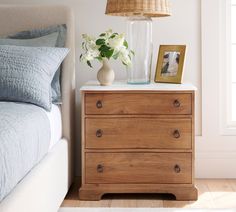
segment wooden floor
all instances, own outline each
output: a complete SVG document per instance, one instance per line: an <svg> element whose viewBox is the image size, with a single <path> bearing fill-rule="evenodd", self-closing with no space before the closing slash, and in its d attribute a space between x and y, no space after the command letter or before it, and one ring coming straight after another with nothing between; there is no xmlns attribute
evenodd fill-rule
<svg viewBox="0 0 236 212"><path fill-rule="evenodd" d="M196 180L196 185L198 188L199 193L199 197L198 201L194 202L190 201L175 201L171 195L153 194L111 194L105 195L101 201L78 201L78 192L79 184L77 183L74 184L68 194L61 207L133 207L147 207L182 208L236 208L236 180L208 180Z"/></svg>

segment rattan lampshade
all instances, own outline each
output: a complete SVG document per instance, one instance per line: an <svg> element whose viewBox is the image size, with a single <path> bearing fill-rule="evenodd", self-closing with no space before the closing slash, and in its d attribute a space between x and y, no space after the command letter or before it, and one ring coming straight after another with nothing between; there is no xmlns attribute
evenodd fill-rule
<svg viewBox="0 0 236 212"><path fill-rule="evenodd" d="M169 0L107 0L106 14L108 15L119 16L131 16L140 15L150 17L162 17L169 16L171 15L170 6Z"/></svg>

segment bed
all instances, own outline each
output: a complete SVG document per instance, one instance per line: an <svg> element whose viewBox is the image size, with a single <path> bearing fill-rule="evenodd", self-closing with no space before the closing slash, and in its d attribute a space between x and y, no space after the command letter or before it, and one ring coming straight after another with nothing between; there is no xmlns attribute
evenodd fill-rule
<svg viewBox="0 0 236 212"><path fill-rule="evenodd" d="M74 114L75 82L74 80L75 70L74 29L74 21L72 12L69 8L62 6L18 6L0 5L0 36L2 36L21 31L26 30L46 27L57 24L67 24L67 35L66 46L71 51L63 63L61 80L62 92L62 106L53 106L51 113L44 114L49 120L50 128L55 131L51 137L51 142L48 147L49 151L37 164L17 185L0 203L0 212L13 212L17 211L24 212L56 212L60 206L72 182L73 176L73 168L72 159L73 155L74 127Z"/></svg>

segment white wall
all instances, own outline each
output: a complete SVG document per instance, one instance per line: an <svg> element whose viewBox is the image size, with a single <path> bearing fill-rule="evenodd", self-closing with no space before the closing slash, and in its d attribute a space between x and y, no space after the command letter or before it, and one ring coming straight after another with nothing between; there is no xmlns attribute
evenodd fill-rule
<svg viewBox="0 0 236 212"><path fill-rule="evenodd" d="M155 19L153 29L154 51L153 76L154 76L158 47L161 44L187 44L188 50L185 67L184 82L190 82L198 87L196 102L196 177L236 177L236 170L233 169L233 165L236 164L236 141L235 137L227 137L219 135L219 81L218 74L220 70L216 62L219 58L218 39L216 35L219 32L217 14L218 16L218 8L213 6L220 0L202 0L202 12L201 9L201 0L171 0L173 5L173 14L170 18ZM80 53L81 33L87 33L96 35L105 30L111 28L118 32L125 32L125 18L104 16L106 0L0 0L0 3L9 4L30 4L37 3L64 4L72 7L75 13L76 19L76 43L77 59ZM94 63L94 70L92 70L77 60L76 68L77 88L77 107L79 112L80 102L79 89L87 80L96 79L96 71L99 67L99 64ZM116 73L116 79L126 79L126 74L124 68L118 62L113 62L113 67ZM79 160L80 156L79 151L80 136L78 132L77 141L77 165L77 176L79 173ZM201 19L203 28L201 28ZM79 121L79 113L77 115Z"/></svg>
<svg viewBox="0 0 236 212"><path fill-rule="evenodd" d="M220 129L221 125L221 106L226 103L220 97L221 90L220 83L222 79L221 76L226 74L225 65L221 68L221 63L224 57L224 51L220 48L221 34L224 31L225 27L221 25L220 17L222 13L222 3L226 0L202 0L202 11L201 15L202 19L202 90L202 136L197 138L197 158L196 162L197 176L203 177L236 178L236 136L227 136L222 134ZM226 114L222 115L226 117Z"/></svg>

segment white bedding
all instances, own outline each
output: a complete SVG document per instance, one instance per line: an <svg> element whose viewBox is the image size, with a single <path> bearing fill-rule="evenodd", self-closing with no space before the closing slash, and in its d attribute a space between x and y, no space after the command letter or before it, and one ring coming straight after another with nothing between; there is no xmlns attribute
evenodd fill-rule
<svg viewBox="0 0 236 212"><path fill-rule="evenodd" d="M0 169L0 203L17 187L21 180L29 174L46 156L50 154L61 141L62 129L60 107L53 105L51 112L47 113L44 109L32 104L13 102L0 102Z"/></svg>
<svg viewBox="0 0 236 212"><path fill-rule="evenodd" d="M0 204L0 212L56 212L60 206L69 188L69 168L68 141L61 139L50 151L37 166L33 168L30 172Z"/></svg>
<svg viewBox="0 0 236 212"><path fill-rule="evenodd" d="M62 121L61 110L60 106L56 105L55 106L53 103L51 112L44 112L47 114L50 124L51 140L50 138L49 152L55 144L62 138Z"/></svg>

